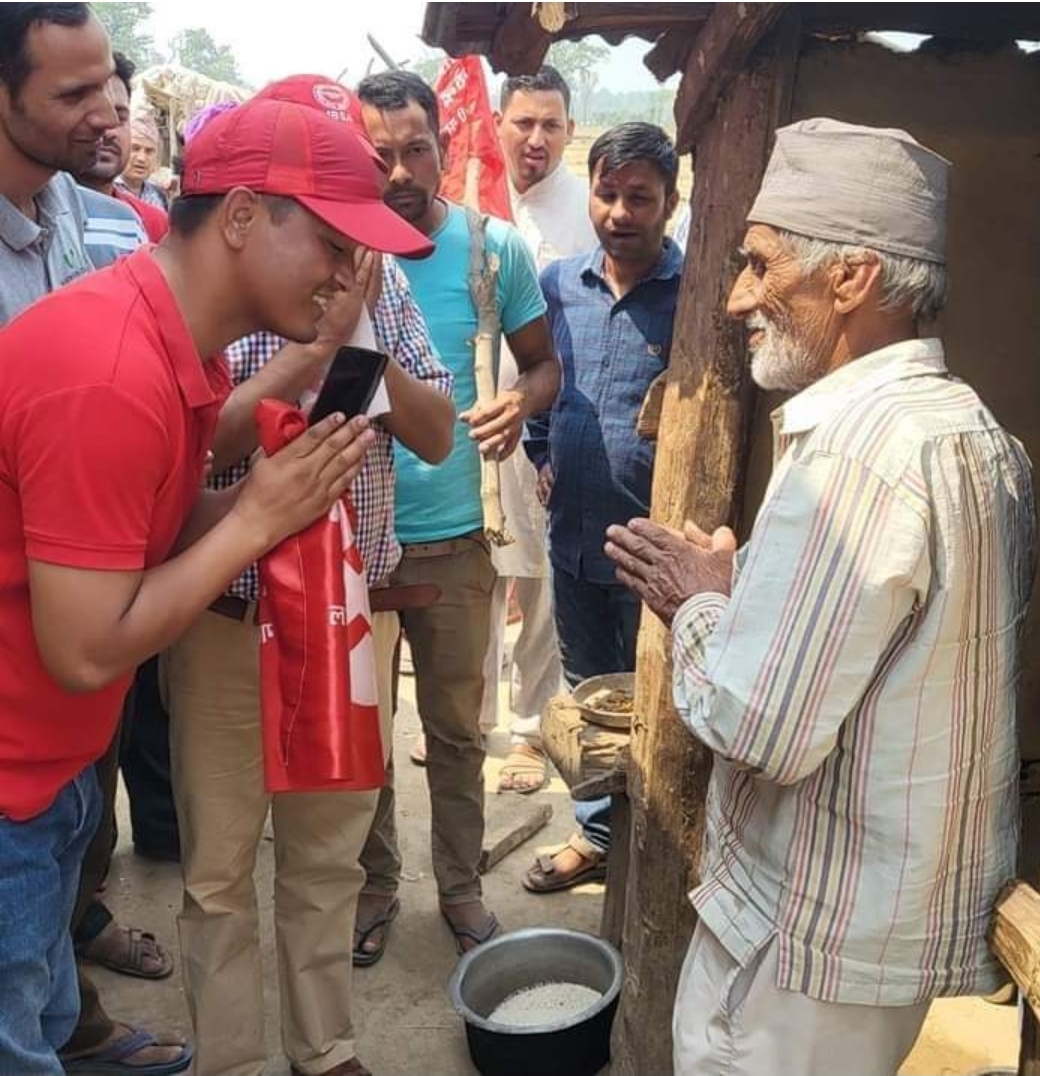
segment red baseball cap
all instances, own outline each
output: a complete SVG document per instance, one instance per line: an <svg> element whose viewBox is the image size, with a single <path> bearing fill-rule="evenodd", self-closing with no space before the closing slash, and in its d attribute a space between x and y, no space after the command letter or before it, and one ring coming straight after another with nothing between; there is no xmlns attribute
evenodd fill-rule
<svg viewBox="0 0 1040 1076"><path fill-rule="evenodd" d="M434 244L382 202L384 179L371 147L348 123L334 121L312 106L257 96L209 121L185 147L182 189L184 195L223 194L239 186L259 192L293 198L335 230L358 243L378 251L421 258L433 252Z"/></svg>
<svg viewBox="0 0 1040 1076"><path fill-rule="evenodd" d="M361 103L355 94L341 84L325 76L309 74L299 74L270 83L258 92L257 97L263 99L267 98L295 103L323 111L328 118L353 125L364 135L365 130L361 114Z"/></svg>

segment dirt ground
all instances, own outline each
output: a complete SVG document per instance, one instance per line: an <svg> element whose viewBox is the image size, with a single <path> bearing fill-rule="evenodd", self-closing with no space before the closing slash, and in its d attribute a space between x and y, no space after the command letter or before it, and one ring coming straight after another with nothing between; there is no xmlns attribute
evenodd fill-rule
<svg viewBox="0 0 1040 1076"><path fill-rule="evenodd" d="M395 737L400 832L405 860L402 911L394 925L384 960L374 967L355 971L355 1017L359 1039L359 1055L378 1076L470 1076L476 1071L469 1061L462 1024L449 1005L445 986L456 959L452 938L438 914L429 853L427 793L423 771L408 761L408 749L419 727L411 678L404 677ZM553 924L596 933L602 901L602 885L590 885L554 895L533 896L518 881L533 855L563 843L572 827L572 806L565 785L557 778L535 797L509 796L519 807L531 799L551 804L554 818L546 829L495 867L485 878L486 901L508 929ZM1017 1054L1017 1010L970 999L936 1003L917 1046L902 1070L903 1076L965 1076L1001 1067L1013 1072ZM181 895L179 869L174 865L149 863L133 855L128 842L129 825L121 793L120 842L115 855L106 900L122 923L150 929L176 952L176 917ZM157 1030L191 1033L178 970L165 982L144 982L95 969L105 1007L114 1017ZM288 1076L288 1065L281 1052L278 1029L278 1003L271 918L273 857L271 841L262 842L256 880L261 906L270 1076ZM486 781L491 796L508 746L506 704L502 705L500 727L490 738Z"/></svg>

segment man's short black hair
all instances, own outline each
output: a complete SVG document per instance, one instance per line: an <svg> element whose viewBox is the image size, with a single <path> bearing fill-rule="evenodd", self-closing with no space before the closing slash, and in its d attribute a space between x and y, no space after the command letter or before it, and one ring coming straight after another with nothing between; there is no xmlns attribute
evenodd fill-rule
<svg viewBox="0 0 1040 1076"><path fill-rule="evenodd" d="M113 56L115 67L115 73L126 89L128 97L132 92L132 87L131 82L136 70L136 65L124 54L118 51L114 51Z"/></svg>
<svg viewBox="0 0 1040 1076"><path fill-rule="evenodd" d="M88 3L1 3L0 8L0 82L5 84L12 98L17 98L32 69L26 46L27 37L31 28L36 25L52 23L64 26L82 26L92 17Z"/></svg>
<svg viewBox="0 0 1040 1076"><path fill-rule="evenodd" d="M357 85L356 93L361 102L382 111L396 111L407 107L412 102L418 103L426 114L429 126L436 137L440 134L438 99L431 87L418 75L410 71L394 70L367 76Z"/></svg>
<svg viewBox="0 0 1040 1076"><path fill-rule="evenodd" d="M571 93L567 82L555 68L549 65L543 65L536 74L515 76L505 79L500 94L500 111L504 111L515 92L558 92L562 95L566 115L570 115Z"/></svg>
<svg viewBox="0 0 1040 1076"><path fill-rule="evenodd" d="M169 226L171 232L186 238L195 234L223 201L224 194L214 194L210 195L182 195L173 200L169 209Z"/></svg>
<svg viewBox="0 0 1040 1076"><path fill-rule="evenodd" d="M649 162L664 178L666 196L670 196L676 189L679 166L679 160L673 143L664 130L655 125L638 121L633 121L620 124L610 129L596 139L589 152L588 169L590 180L602 160L601 175L606 175L627 165L640 161Z"/></svg>
<svg viewBox="0 0 1040 1076"><path fill-rule="evenodd" d="M190 237L199 230L206 221L224 201L225 194L180 195L171 203L169 211L169 225L171 231L185 238ZM300 203L289 197L277 195L261 194L261 198L269 213L273 223L281 224L300 208Z"/></svg>

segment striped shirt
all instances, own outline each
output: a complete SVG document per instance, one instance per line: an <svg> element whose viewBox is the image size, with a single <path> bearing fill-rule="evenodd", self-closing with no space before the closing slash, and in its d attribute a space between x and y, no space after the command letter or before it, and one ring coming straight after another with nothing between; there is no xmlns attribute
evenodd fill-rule
<svg viewBox="0 0 1040 1076"><path fill-rule="evenodd" d="M1017 648L1032 577L1034 514L1029 460L968 387L947 374L939 340L909 340L837 369L774 413L777 464L750 541L736 557L732 597L700 594L684 604L674 621L675 701L683 721L716 754L708 800L703 882L690 896L701 918L738 962L745 963L773 936L779 943L778 986L824 1001L888 1006L909 1005L937 996L989 992L1002 978L984 938L997 892L1015 874L1018 828L1018 750L1015 715Z"/></svg>
<svg viewBox="0 0 1040 1076"><path fill-rule="evenodd" d="M400 559L401 551L394 529L394 479L392 437L382 422L376 419L371 426L376 441L367 453L364 466L350 488L358 519L357 539L370 588L384 583ZM393 258L384 255L381 295L373 311L373 325L378 347L393 358L410 375L433 386L450 398L453 390L453 376L440 362L433 348L423 316L415 303L406 279ZM268 332L260 332L231 344L226 354L235 386L255 375L287 342ZM251 566L229 588L228 593L253 602L259 597L259 576L256 564ZM248 457L211 479L213 488L225 488L245 477L249 468Z"/></svg>
<svg viewBox="0 0 1040 1076"><path fill-rule="evenodd" d="M80 185L79 193L84 209L84 242L88 256L95 268L100 269L108 266L147 243L148 239L141 219L131 207L119 200L87 187Z"/></svg>

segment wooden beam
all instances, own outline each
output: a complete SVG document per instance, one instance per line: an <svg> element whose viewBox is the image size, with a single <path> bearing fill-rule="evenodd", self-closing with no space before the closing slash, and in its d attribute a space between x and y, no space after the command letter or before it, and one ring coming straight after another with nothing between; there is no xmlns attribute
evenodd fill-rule
<svg viewBox="0 0 1040 1076"><path fill-rule="evenodd" d="M719 99L735 75L742 70L749 55L787 7L784 3L765 3L755 4L734 3L716 5L694 41L675 102L675 114L677 131L676 144L680 154L691 150L705 124L715 112Z"/></svg>
<svg viewBox="0 0 1040 1076"><path fill-rule="evenodd" d="M752 409L746 347L742 328L724 316L726 299L737 269L734 253L744 235L746 214L758 189L777 121L784 121L797 61L799 34L796 12L790 13L732 84L698 138L690 238L675 326L655 466L652 517L675 527L690 518L709 530L737 520L740 508L747 439ZM645 610L638 645L636 702L628 786L632 813L629 873L624 932L626 982L614 1028L612 1074L624 1076L671 1072L671 1014L680 967L695 919L686 894L697 882L696 869L704 839L704 805L711 763L710 753L683 726L673 710L669 632Z"/></svg>
<svg viewBox="0 0 1040 1076"><path fill-rule="evenodd" d="M997 900L990 932L990 942L995 954L1013 978L1034 1014L1040 1016L1040 894L1025 882L1017 881L1006 886Z"/></svg>
<svg viewBox="0 0 1040 1076"><path fill-rule="evenodd" d="M1020 1076L1040 1076L1040 1023L1031 1008L1026 1008L1023 1013L1018 1072Z"/></svg>
<svg viewBox="0 0 1040 1076"><path fill-rule="evenodd" d="M485 804L485 813L487 820L484 842L478 863L478 873L484 874L546 826L552 818L552 807L548 804L532 805L518 811L515 803L506 802L510 797L503 796L495 798L489 797Z"/></svg>
<svg viewBox="0 0 1040 1076"><path fill-rule="evenodd" d="M942 37L985 42L1040 39L1040 5L995 3L923 4L917 3L799 3L805 31L832 37L853 37L865 31L896 31L938 35ZM578 14L556 35L556 39L577 39L597 33L615 44L632 35L654 41L673 32L684 37L696 32L715 9L738 8L755 9L769 5L689 3L635 3L574 4ZM509 19L529 18L530 4L458 3L427 3L421 38L429 45L443 48L453 56L475 51L491 56L493 43ZM503 46L502 61L529 64L533 58L522 49L514 55ZM493 60L497 69L510 70ZM509 73L530 69L524 66Z"/></svg>
<svg viewBox="0 0 1040 1076"><path fill-rule="evenodd" d="M1040 1011L1040 893L1024 882L1018 881L1007 885L997 899L990 931L990 943L995 954L1013 978L1026 1002L1022 1027L1019 1063L1019 1076L1040 1076L1040 1027L1037 1022Z"/></svg>
<svg viewBox="0 0 1040 1076"><path fill-rule="evenodd" d="M490 62L495 70L504 71L510 75L535 73L542 64L553 37L542 28L537 18L532 15L532 6L528 3L514 3L506 5L508 10L505 18L495 29L489 54Z"/></svg>
<svg viewBox="0 0 1040 1076"><path fill-rule="evenodd" d="M643 63L659 81L663 82L673 74L685 70L696 38L696 29L692 28L670 28L643 58Z"/></svg>

